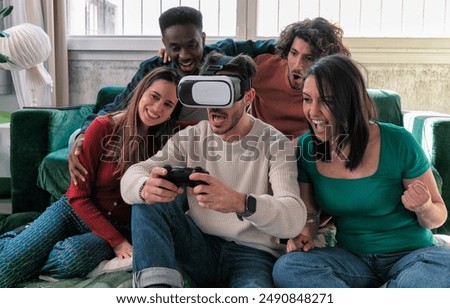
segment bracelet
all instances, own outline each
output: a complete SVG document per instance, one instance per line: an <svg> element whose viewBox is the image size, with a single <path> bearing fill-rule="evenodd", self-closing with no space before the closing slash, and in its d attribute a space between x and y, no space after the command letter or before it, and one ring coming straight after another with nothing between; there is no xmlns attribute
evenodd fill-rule
<svg viewBox="0 0 450 308"><path fill-rule="evenodd" d="M319 221L320 213L317 213L307 212L307 218L306 223L312 223L317 221L317 222Z"/></svg>
<svg viewBox="0 0 450 308"><path fill-rule="evenodd" d="M141 194L145 185L146 182L144 182L139 189L139 197L143 203L147 204L147 201L143 198Z"/></svg>

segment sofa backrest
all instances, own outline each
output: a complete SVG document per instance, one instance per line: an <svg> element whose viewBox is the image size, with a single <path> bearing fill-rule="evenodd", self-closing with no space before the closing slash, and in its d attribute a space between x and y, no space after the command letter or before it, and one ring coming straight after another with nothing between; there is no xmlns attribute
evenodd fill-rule
<svg viewBox="0 0 450 308"><path fill-rule="evenodd" d="M401 100L399 95L395 92L390 90L378 89L368 89L368 93L376 105L378 113L378 120L382 122L387 122L395 124L403 127L403 117L401 107Z"/></svg>
<svg viewBox="0 0 450 308"><path fill-rule="evenodd" d="M400 96L395 92L390 90L378 89L368 89L369 96L373 99L377 107L378 113L378 121L389 122L403 127L403 118L401 108L401 103ZM126 88L122 86L107 86L102 88L98 91L94 112L98 112L105 105L112 102L116 96L122 92Z"/></svg>
<svg viewBox="0 0 450 308"><path fill-rule="evenodd" d="M126 88L122 86L106 86L104 87L103 87L98 91L95 105L94 109L94 113L96 113L102 109L105 105L110 103L114 100L116 96L123 92Z"/></svg>

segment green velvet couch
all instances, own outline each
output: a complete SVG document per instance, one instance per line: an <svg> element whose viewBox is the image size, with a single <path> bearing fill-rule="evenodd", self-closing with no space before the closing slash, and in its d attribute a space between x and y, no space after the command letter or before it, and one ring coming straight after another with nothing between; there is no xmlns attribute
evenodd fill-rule
<svg viewBox="0 0 450 308"><path fill-rule="evenodd" d="M96 103L94 104L63 108L26 108L15 111L11 116L11 153L11 200L13 213L32 211L42 212L50 203L60 197L68 188L70 181L67 158L68 154L68 141L71 134L80 127L85 118L91 113L100 110L102 106L112 101L118 93L123 92L123 87L104 87L98 93Z"/></svg>
<svg viewBox="0 0 450 308"><path fill-rule="evenodd" d="M69 137L81 124L88 114L99 109L105 104L111 102L116 95L122 91L123 87L103 87L98 93L96 104L65 108L43 108L23 109L13 112L11 116L11 192L13 213L32 211L42 212L52 201L60 197L67 189L70 179L67 160L69 150L67 146ZM450 115L425 112L406 112L401 109L401 103L399 95L393 91L369 89L369 93L376 103L380 120L403 126L406 119L405 127L411 131L425 150L436 171L435 175L438 180L446 204L450 208L450 154L447 149L450 142ZM450 234L450 218L443 227L435 231L445 234Z"/></svg>

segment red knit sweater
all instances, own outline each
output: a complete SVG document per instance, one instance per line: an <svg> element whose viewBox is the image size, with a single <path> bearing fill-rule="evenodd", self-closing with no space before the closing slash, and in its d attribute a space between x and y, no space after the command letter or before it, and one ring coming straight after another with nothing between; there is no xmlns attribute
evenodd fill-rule
<svg viewBox="0 0 450 308"><path fill-rule="evenodd" d="M87 170L86 182L79 181L77 186L72 181L66 194L69 198L69 202L77 214L91 229L93 233L103 238L113 247L125 241L125 237L111 224L111 220L126 223L130 223L131 215L131 207L122 200L120 192L120 180L117 175L113 175L115 169L117 165L116 162L112 162L105 158L106 151L104 145L108 135L112 134L113 124L111 116L102 116L96 118L85 132L85 138L83 142L83 150L79 157L81 163Z"/></svg>

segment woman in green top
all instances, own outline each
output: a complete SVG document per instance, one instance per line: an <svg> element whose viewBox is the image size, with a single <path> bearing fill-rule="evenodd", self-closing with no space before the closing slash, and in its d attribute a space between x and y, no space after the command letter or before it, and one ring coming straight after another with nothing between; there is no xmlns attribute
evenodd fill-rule
<svg viewBox="0 0 450 308"><path fill-rule="evenodd" d="M357 64L349 58L341 55L333 55L321 59L312 66L306 76L303 91L303 108L311 130L298 139L298 178L302 197L308 209L308 221L300 235L288 241L287 247L288 253L280 258L275 264L273 276L276 287L377 287L384 284L388 287L450 287L450 249L436 246L430 229L441 226L447 220L447 210L438 190L428 161L422 149L411 134L401 127L390 124L372 121L376 118L376 109L366 90L366 84ZM320 210L333 216L337 229L337 247L314 248L314 240L318 226Z"/></svg>

